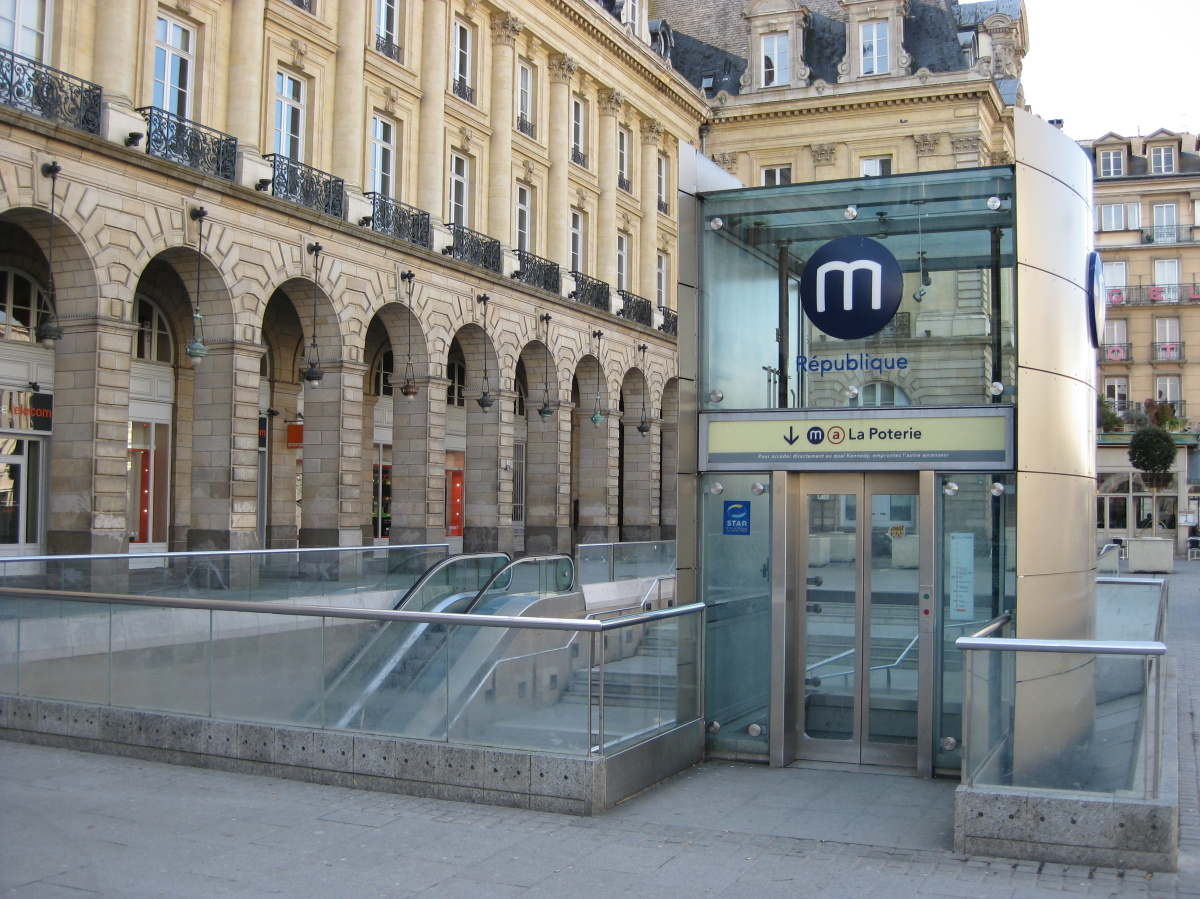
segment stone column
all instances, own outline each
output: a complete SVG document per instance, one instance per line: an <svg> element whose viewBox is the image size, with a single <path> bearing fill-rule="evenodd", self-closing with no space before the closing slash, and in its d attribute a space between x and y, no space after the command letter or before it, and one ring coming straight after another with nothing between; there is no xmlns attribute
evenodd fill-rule
<svg viewBox="0 0 1200 899"><path fill-rule="evenodd" d="M446 177L444 151L445 107L448 78L448 13L446 0L427 0L423 4L423 27L421 61L421 84L420 119L418 136L417 183L417 205L440 222L444 214L443 195Z"/></svg>
<svg viewBox="0 0 1200 899"><path fill-rule="evenodd" d="M660 121L643 119L641 123L641 170L640 199L642 215L639 243L638 294L646 298L654 298L656 291L656 268L658 207L657 170L660 140L664 128Z"/></svg>
<svg viewBox="0 0 1200 899"><path fill-rule="evenodd" d="M578 440L578 468L574 475L578 507L577 522L573 538L573 543L603 543L615 541L618 537L614 513L619 474L617 466L616 428L620 427L620 414L610 410L601 424L595 425L590 420L595 390L593 381L590 392L582 394L580 406L575 410L575 424Z"/></svg>
<svg viewBox="0 0 1200 899"><path fill-rule="evenodd" d="M266 0L233 0L231 41L227 107L228 111L227 129L238 141L239 155L243 149L261 150L259 141L263 139L261 113L263 98L262 70L264 43L264 23Z"/></svg>
<svg viewBox="0 0 1200 899"><path fill-rule="evenodd" d="M570 147L570 113L571 79L578 66L575 60L564 54L553 54L549 59L550 93L548 115L550 168L548 181L546 250L549 258L565 268L570 268L569 183Z"/></svg>
<svg viewBox="0 0 1200 899"><path fill-rule="evenodd" d="M617 136L617 118L624 104L623 96L617 90L605 88L600 90L598 99L600 116L599 138L596 150L600 191L597 213L597 255L596 276L601 280L616 287L617 281L616 246Z"/></svg>
<svg viewBox="0 0 1200 899"><path fill-rule="evenodd" d="M659 488L660 466L658 421L646 419L651 428L646 434L639 431L640 418L627 410L620 424L624 450L622 506L620 513L620 541L647 541L659 539Z"/></svg>
<svg viewBox="0 0 1200 899"><path fill-rule="evenodd" d="M232 342L210 345L209 354L195 371L192 414L191 518L186 542L189 551L258 549L257 531L258 429L260 365L264 347L250 343Z"/></svg>
<svg viewBox="0 0 1200 899"><path fill-rule="evenodd" d="M146 133L146 121L134 110L137 88L135 72L137 60L142 51L141 35L138 29L138 8L142 5L135 0L110 0L98 13L95 19L92 79L103 88L101 134L105 139L123 144L128 134L132 132Z"/></svg>
<svg viewBox="0 0 1200 899"><path fill-rule="evenodd" d="M515 392L491 389L495 402L490 409L484 410L476 402L482 391L477 387L468 385L466 397L467 435L465 461L463 551L468 552L512 552L514 544L511 516L512 488L511 462L513 437L512 414ZM501 472L502 457L511 467Z"/></svg>
<svg viewBox="0 0 1200 899"><path fill-rule="evenodd" d="M364 162L363 144L364 136L363 72L366 36L366 4L360 2L338 3L337 28L338 48L336 58L333 118L332 169L346 180L347 187L354 189L361 187L360 175Z"/></svg>
<svg viewBox="0 0 1200 899"><path fill-rule="evenodd" d="M326 373L319 386L306 388L303 472L303 501L299 539L300 547L361 545L362 388L367 366L360 363L322 363Z"/></svg>
<svg viewBox="0 0 1200 899"><path fill-rule="evenodd" d="M555 414L544 421L536 415L530 417L526 438L526 487L525 550L527 554L545 554L571 551L571 537L569 523L569 495L562 492L560 485L569 484L572 407L569 403L555 403L558 391L556 387L551 390L551 403Z"/></svg>
<svg viewBox="0 0 1200 899"><path fill-rule="evenodd" d="M515 16L507 14L495 14L491 20L492 45L491 89L489 179L488 234L507 245L512 245L512 136L514 109L513 85L515 62L515 39L524 27Z"/></svg>
<svg viewBox="0 0 1200 899"><path fill-rule="evenodd" d="M390 543L399 545L445 542L446 529L442 515L445 502L445 445L446 393L449 383L446 378L417 378L419 393L411 399L403 397L397 389L393 407L392 459L392 522Z"/></svg>

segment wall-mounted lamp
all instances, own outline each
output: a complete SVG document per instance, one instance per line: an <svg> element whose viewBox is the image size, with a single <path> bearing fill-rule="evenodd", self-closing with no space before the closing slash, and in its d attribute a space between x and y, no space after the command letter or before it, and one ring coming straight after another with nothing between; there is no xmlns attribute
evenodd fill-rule
<svg viewBox="0 0 1200 899"><path fill-rule="evenodd" d="M203 207L193 207L189 213L190 218L197 223L197 261L196 284L194 296L193 321L193 339L185 348L185 352L194 367L198 367L209 352L203 341L202 320L200 309L201 275L203 260L203 222L208 213Z"/></svg>
<svg viewBox="0 0 1200 899"><path fill-rule="evenodd" d="M592 423L597 427L604 422L605 418L601 410L601 396L602 372L597 374L597 384L594 409L591 419ZM603 330L594 330L591 334L592 338L596 341L596 352L598 359L600 355L600 341L603 336Z"/></svg>
<svg viewBox="0 0 1200 899"><path fill-rule="evenodd" d="M415 318L415 314L412 309L412 300L415 284L415 273L411 270L400 273L400 279L405 288L410 316L407 328L407 355L404 381L400 388L400 394L409 400L418 394L419 390L415 382L415 374L412 359L412 334Z"/></svg>
<svg viewBox="0 0 1200 899"><path fill-rule="evenodd" d="M36 328L35 335L45 348L53 349L56 341L62 338L63 330L57 321L56 300L54 276L54 256L56 215L57 177L63 168L55 161L42 164L40 171L42 175L51 179L50 229L47 258L48 273L45 300L48 315Z"/></svg>
<svg viewBox="0 0 1200 899"><path fill-rule="evenodd" d="M127 148L138 147L144 136L144 133L138 132L129 132L123 143Z"/></svg>
<svg viewBox="0 0 1200 899"><path fill-rule="evenodd" d="M552 417L554 413L549 401L548 383L551 370L551 358L549 344L549 325L552 318L549 313L544 313L539 317L539 321L545 325L546 333L545 338L547 356L546 361L546 372L544 384L544 391L543 402L541 406L538 410L539 415L543 421L547 421Z"/></svg>
<svg viewBox="0 0 1200 899"><path fill-rule="evenodd" d="M34 393L39 393L41 390L40 382L36 381L29 381L28 385Z"/></svg>
<svg viewBox="0 0 1200 899"><path fill-rule="evenodd" d="M313 285L312 287L313 311L312 330L310 350L310 365L303 373L303 379L308 386L315 387L319 385L325 375L324 371L320 368L316 336L318 299L317 294L317 281L319 266L319 255L324 247L317 242L307 244L307 252L314 257Z"/></svg>
<svg viewBox="0 0 1200 899"><path fill-rule="evenodd" d="M265 415L272 417L276 417L280 415L280 411L272 407L270 407L265 411Z"/></svg>
<svg viewBox="0 0 1200 899"><path fill-rule="evenodd" d="M365 227L371 225L373 222L374 218L373 214L369 214L361 217L358 222L359 226Z"/></svg>
<svg viewBox="0 0 1200 899"><path fill-rule="evenodd" d="M490 393L490 385L488 368L487 347L485 342L483 350L484 371L483 376L483 386L481 394L476 401L482 410L487 411L494 404L495 400ZM483 328L486 336L486 322L488 305L490 298L486 293L476 297L476 302L483 305Z"/></svg>
<svg viewBox="0 0 1200 899"><path fill-rule="evenodd" d="M261 192L266 192L271 187L273 180L272 178L262 178L264 179L259 179L255 185L255 190Z"/></svg>
<svg viewBox="0 0 1200 899"><path fill-rule="evenodd" d="M637 348L642 356L642 365L643 385L641 409L641 420L636 429L644 436L648 435L650 431L650 425L647 418L646 411L646 397L648 390L648 386L646 372L646 357L649 345L641 344Z"/></svg>

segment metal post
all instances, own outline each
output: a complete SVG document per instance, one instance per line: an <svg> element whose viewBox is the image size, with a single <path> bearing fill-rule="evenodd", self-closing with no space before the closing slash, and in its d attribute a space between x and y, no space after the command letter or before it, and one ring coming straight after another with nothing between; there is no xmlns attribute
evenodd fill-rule
<svg viewBox="0 0 1200 899"><path fill-rule="evenodd" d="M598 713L599 729L599 742L600 754L604 756L604 749L606 741L605 726L605 664L607 635L604 631L597 634L600 641L599 684L599 709Z"/></svg>

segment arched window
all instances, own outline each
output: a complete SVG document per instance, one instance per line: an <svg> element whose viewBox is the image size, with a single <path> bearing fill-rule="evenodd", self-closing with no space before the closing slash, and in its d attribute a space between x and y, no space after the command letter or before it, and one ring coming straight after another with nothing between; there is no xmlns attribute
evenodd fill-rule
<svg viewBox="0 0 1200 899"><path fill-rule="evenodd" d="M37 326L49 318L49 305L42 288L26 274L16 269L0 268L0 338L33 343Z"/></svg>
<svg viewBox="0 0 1200 899"><path fill-rule="evenodd" d="M887 382L871 382L864 385L856 397L848 401L847 406L906 406L910 404L909 397L901 388L894 384Z"/></svg>
<svg viewBox="0 0 1200 899"><path fill-rule="evenodd" d="M142 361L170 364L173 360L173 338L166 318L156 304L144 296L138 296L136 300L136 318L138 329L135 350L135 358Z"/></svg>
<svg viewBox="0 0 1200 899"><path fill-rule="evenodd" d="M446 376L450 382L447 391L447 407L465 407L464 391L466 384L466 370L465 359L458 342L454 341L451 347L447 363Z"/></svg>
<svg viewBox="0 0 1200 899"><path fill-rule="evenodd" d="M389 348L381 351L378 355L371 375L372 393L376 396L394 396L394 389L391 382L391 377L394 373L394 354Z"/></svg>

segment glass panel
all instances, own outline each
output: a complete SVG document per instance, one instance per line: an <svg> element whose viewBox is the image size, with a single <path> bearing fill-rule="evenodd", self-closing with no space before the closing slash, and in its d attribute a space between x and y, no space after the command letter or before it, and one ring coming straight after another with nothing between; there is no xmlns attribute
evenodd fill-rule
<svg viewBox="0 0 1200 899"><path fill-rule="evenodd" d="M19 691L19 663L18 654L21 613L24 605L22 601L6 597L0 597L0 693L17 695Z"/></svg>
<svg viewBox="0 0 1200 899"><path fill-rule="evenodd" d="M209 680L211 639L210 611L202 610L128 606L113 608L112 627L111 704L137 708L202 715L210 714ZM277 622L265 623L268 629ZM244 684L243 689L251 689L251 684Z"/></svg>
<svg viewBox="0 0 1200 899"><path fill-rule="evenodd" d="M805 673L806 685L804 723L805 735L811 738L848 741L854 738L854 706L856 653L856 614L858 579L857 494L809 494L808 499L807 570L807 602L820 604L821 612L808 615L805 652Z"/></svg>
<svg viewBox="0 0 1200 899"><path fill-rule="evenodd" d="M707 744L710 750L766 754L768 747L767 719L770 685L769 668L771 543L769 483L751 475L723 474L702 477L700 594L707 607L705 703L709 722ZM767 487L760 496L751 491L755 482ZM748 732L755 724L761 732L755 737Z"/></svg>
<svg viewBox="0 0 1200 899"><path fill-rule="evenodd" d="M61 601L38 601L20 603L18 676L21 695L102 704L109 703L110 608L102 604Z"/></svg>
<svg viewBox="0 0 1200 899"><path fill-rule="evenodd" d="M449 612L462 611L465 604L479 592L491 577L508 563L508 557L502 554L454 556L428 575L398 608L404 611L423 612Z"/></svg>
<svg viewBox="0 0 1200 899"><path fill-rule="evenodd" d="M588 584L610 582L613 578L613 560L614 544L587 544L578 546L579 580L581 584Z"/></svg>
<svg viewBox="0 0 1200 899"><path fill-rule="evenodd" d="M39 515L40 511L42 478L41 473L41 458L42 442L37 440L29 440L28 445L26 484L26 516L24 538L27 543L41 543L41 536Z"/></svg>
<svg viewBox="0 0 1200 899"><path fill-rule="evenodd" d="M0 463L0 544L16 544L21 542L21 465L13 462Z"/></svg>
<svg viewBox="0 0 1200 899"><path fill-rule="evenodd" d="M869 742L917 744L917 656L919 573L918 495L872 495L871 566L871 596L869 630L870 681L867 738Z"/></svg>
<svg viewBox="0 0 1200 899"><path fill-rule="evenodd" d="M675 541L663 542L638 542L614 544L612 548L614 556L614 580L618 580L671 575L675 573Z"/></svg>
<svg viewBox="0 0 1200 899"><path fill-rule="evenodd" d="M159 423L154 425L154 452L153 469L151 476L152 518L150 524L150 535L153 542L165 544L167 542L169 495L168 483L170 459L170 428L168 424Z"/></svg>

